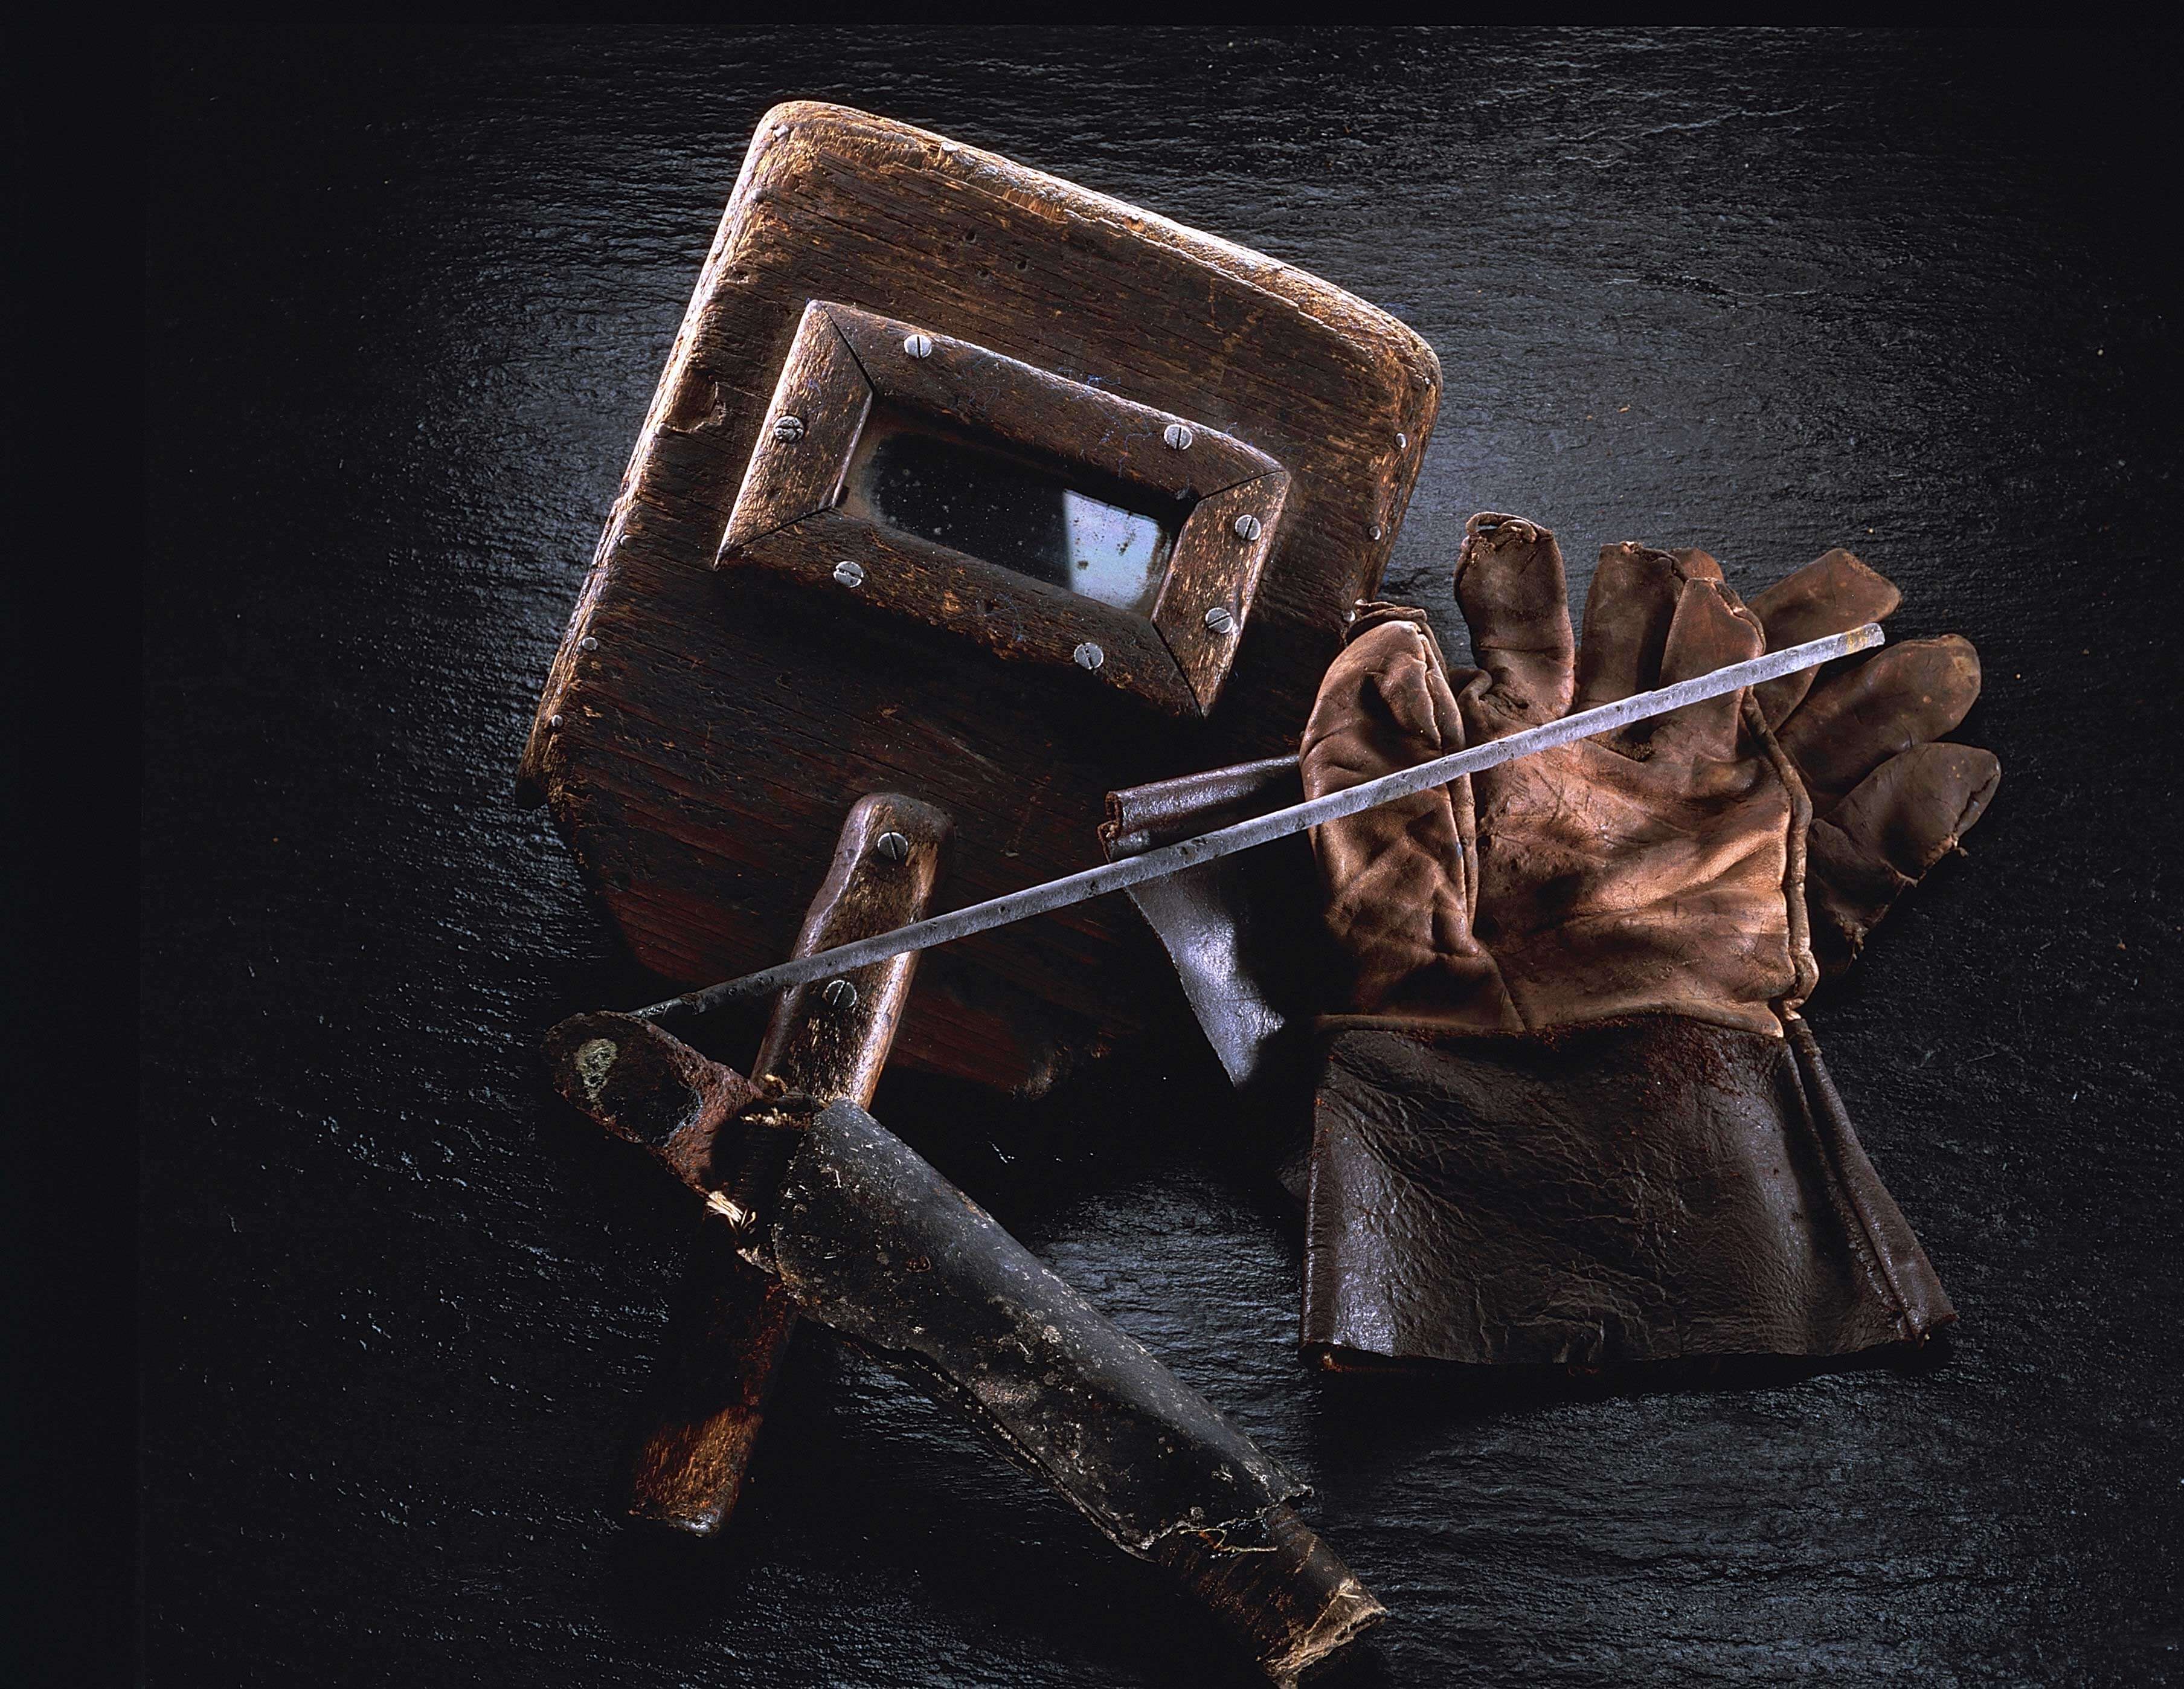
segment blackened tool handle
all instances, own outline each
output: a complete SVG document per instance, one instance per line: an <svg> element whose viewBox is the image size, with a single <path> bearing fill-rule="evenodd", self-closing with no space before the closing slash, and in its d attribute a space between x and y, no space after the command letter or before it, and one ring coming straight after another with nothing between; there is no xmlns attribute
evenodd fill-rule
<svg viewBox="0 0 2184 1689"><path fill-rule="evenodd" d="M694 1257L681 1302L686 1312L629 1470L626 1510L631 1519L703 1536L716 1533L733 1512L794 1322L794 1307L777 1279L718 1248ZM867 1105L889 1051L916 965L916 955L901 955L788 990L778 1000L751 1075L761 1095L802 1093L826 1101L844 1099ZM929 910L951 823L944 811L899 794L863 796L846 820L829 872L810 908L794 952L800 956L918 919ZM746 1166L744 1183L763 1172Z"/></svg>
<svg viewBox="0 0 2184 1689"><path fill-rule="evenodd" d="M778 1105L781 1114L802 1113L790 1167L776 1187L769 1258L804 1316L825 1324L974 1424L1003 1454L1036 1472L1123 1551L1164 1566L1244 1642L1273 1681L1288 1686L1384 1616L1381 1604L1293 1509L1306 1487L871 1114L844 1100L815 1111L809 1103Z"/></svg>
<svg viewBox="0 0 2184 1689"><path fill-rule="evenodd" d="M828 1325L975 1425L1005 1455L1040 1474L1123 1550L1164 1566L1245 1644L1275 1684L1289 1686L1384 1616L1384 1608L1290 1505L1305 1488L852 1100L819 1104L809 1094L766 1100L749 1082L645 1018L603 1012L565 1021L547 1036L548 1068L562 1095L610 1132L648 1146L718 1221L701 1232L768 1265L762 1272L730 1253L713 1319L685 1349L724 1390L706 1414L663 1420L655 1469L681 1474L679 1491L695 1503L670 1519L700 1533L734 1502L733 1490L705 1516L699 1508L748 1457L763 1408L766 1376L753 1362L788 1329L792 1309ZM722 1190L722 1176L748 1171L751 1140L788 1146L788 1164L752 1210Z"/></svg>

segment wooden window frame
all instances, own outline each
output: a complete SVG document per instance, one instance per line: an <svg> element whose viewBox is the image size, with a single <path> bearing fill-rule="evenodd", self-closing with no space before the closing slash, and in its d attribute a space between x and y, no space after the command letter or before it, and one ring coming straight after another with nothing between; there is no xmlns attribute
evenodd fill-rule
<svg viewBox="0 0 2184 1689"><path fill-rule="evenodd" d="M1232 667L1282 515L1290 477L1275 460L1224 433L942 334L832 301L807 304L748 464L717 556L719 567L757 567L967 638L1006 659L1045 665L1126 691L1177 716L1210 716ZM1076 466L1160 500L1195 500L1175 532L1165 574L1147 616L851 515L839 505L863 430L877 405L922 415L1067 472Z"/></svg>

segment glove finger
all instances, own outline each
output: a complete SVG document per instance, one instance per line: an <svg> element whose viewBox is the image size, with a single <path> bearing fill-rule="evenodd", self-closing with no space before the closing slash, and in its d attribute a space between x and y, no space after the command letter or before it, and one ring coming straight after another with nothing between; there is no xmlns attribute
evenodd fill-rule
<svg viewBox="0 0 2184 1689"><path fill-rule="evenodd" d="M1841 973L1855 959L1874 925L1980 819L1999 783L1999 760L1985 750L1951 743L1916 745L1885 762L1809 832L1805 895L1812 946L1824 979Z"/></svg>
<svg viewBox="0 0 2184 1689"><path fill-rule="evenodd" d="M1776 650L1882 620L1893 612L1900 601L1898 588L1848 551L1837 548L1761 591L1750 602L1768 633L1768 650ZM1753 694L1769 727L1777 727L1809 693L1817 671L1807 670L1760 685Z"/></svg>
<svg viewBox="0 0 2184 1689"><path fill-rule="evenodd" d="M1758 655L1765 637L1755 618L1735 602L1720 583L1699 576L1685 582L1663 652L1659 683L1669 686ZM1736 755L1743 688L1686 706L1654 720L1649 737L1654 755L1687 761L1702 759L1729 761Z"/></svg>
<svg viewBox="0 0 2184 1689"><path fill-rule="evenodd" d="M1664 552L1628 541L1602 548L1599 564L1587 593L1578 654L1574 707L1581 710L1614 701L1658 685L1662 657L1685 581L1696 576L1720 580L1719 566L1703 551Z"/></svg>
<svg viewBox="0 0 2184 1689"><path fill-rule="evenodd" d="M1474 657L1490 678L1485 687L1467 686L1467 726L1474 739L1492 739L1562 716L1572 696L1574 649L1563 560L1552 533L1523 518L1483 512L1470 519L1456 566L1455 586L1458 604L1470 631Z"/></svg>
<svg viewBox="0 0 2184 1689"><path fill-rule="evenodd" d="M1471 935L1475 855L1469 782L1467 778L1313 828L1312 844L1326 887L1329 929L1354 967L1352 1006L1368 1012L1457 956L1484 959ZM1462 748L1465 728L1429 632L1418 622L1393 613L1354 636L1327 672L1301 741L1300 763L1306 796L1320 796Z"/></svg>
<svg viewBox="0 0 2184 1689"><path fill-rule="evenodd" d="M1828 814L1833 804L1891 756L1939 738L1958 725L1978 695L1981 676L1975 648L1959 635L1902 643L1882 651L1870 661L1817 684L1808 699L1788 716L1778 732L1783 748L1794 758L1813 794L1817 814Z"/></svg>
<svg viewBox="0 0 2184 1689"><path fill-rule="evenodd" d="M1999 759L1985 749L1953 744L1931 743L1916 745L1885 761L1829 813L1828 820L1857 845L1880 858L1909 881L1918 881L1980 819L1999 783Z"/></svg>

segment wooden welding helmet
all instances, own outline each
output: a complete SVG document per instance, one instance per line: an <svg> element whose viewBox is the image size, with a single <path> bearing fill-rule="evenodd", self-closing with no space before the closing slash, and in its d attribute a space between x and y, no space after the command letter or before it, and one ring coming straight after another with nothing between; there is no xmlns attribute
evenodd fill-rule
<svg viewBox="0 0 2184 1689"><path fill-rule="evenodd" d="M1106 792L1220 764L1291 753L1351 605L1374 593L1439 404L1439 362L1413 331L1322 280L1233 244L936 135L842 107L796 102L768 113L752 142L538 707L522 767L640 962L681 987L746 972L786 956L849 805L872 790L910 792L953 813L952 901L979 899L1096 863ZM980 936L928 956L895 1048L913 1064L1025 1091L1177 1000L1158 950L1117 899Z"/></svg>

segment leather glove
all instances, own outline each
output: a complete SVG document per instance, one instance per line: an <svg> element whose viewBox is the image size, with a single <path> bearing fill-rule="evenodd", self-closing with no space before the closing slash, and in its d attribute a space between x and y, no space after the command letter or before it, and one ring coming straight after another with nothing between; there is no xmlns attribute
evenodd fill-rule
<svg viewBox="0 0 2184 1689"><path fill-rule="evenodd" d="M1934 744L1976 693L1976 662L1963 641L1937 641L1814 683L1711 700L1613 734L1545 752L1315 830L1330 933L1351 967L1348 1012L1325 1019L1308 1191L1304 1341L1328 1358L1592 1363L1730 1354L1837 1355L1920 1338L1955 1315L1920 1246L1865 1157L1797 1007L1818 980L1813 928L1841 955L1975 818L1994 783L1992 758ZM1894 590L1845 554L1831 554L1761 599L1769 624L1729 591L1713 558L1626 543L1606 549L1588 598L1582 645L1572 640L1562 560L1552 534L1520 517L1474 516L1456 565L1456 594L1482 668L1451 672L1422 611L1367 605L1323 682L1301 749L1304 789L1312 796L1641 690L1870 618ZM1832 832L1824 873L1808 876L1809 770Z"/></svg>

